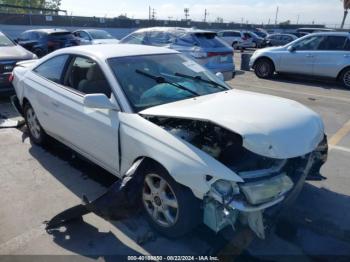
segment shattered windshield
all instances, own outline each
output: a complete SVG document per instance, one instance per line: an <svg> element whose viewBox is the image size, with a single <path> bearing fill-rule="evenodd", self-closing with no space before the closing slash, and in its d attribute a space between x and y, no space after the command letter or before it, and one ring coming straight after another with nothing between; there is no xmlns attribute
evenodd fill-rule
<svg viewBox="0 0 350 262"><path fill-rule="evenodd" d="M151 55L113 58L108 61L119 83L135 111L140 111L150 107L194 97L220 92L230 89L230 87L224 82L198 64L191 60L180 54L165 54L161 55Z"/></svg>

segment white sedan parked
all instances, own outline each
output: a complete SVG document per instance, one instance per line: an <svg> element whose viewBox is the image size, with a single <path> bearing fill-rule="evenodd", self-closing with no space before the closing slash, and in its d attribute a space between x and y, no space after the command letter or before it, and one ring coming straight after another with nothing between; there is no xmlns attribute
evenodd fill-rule
<svg viewBox="0 0 350 262"><path fill-rule="evenodd" d="M137 174L145 178L137 191L151 225L164 234L171 237L183 235L202 222L217 232L229 225L235 225L238 221L248 224L260 237L264 237L263 211L298 193L306 177L326 149L323 122L317 114L296 102L281 98L231 89L227 84L195 62L174 50L140 45L99 45L67 48L56 51L38 61L21 63L14 69L13 82L16 91L18 104L25 118L32 141L38 144L44 143L48 135L55 138L120 178L133 168L137 168Z"/></svg>

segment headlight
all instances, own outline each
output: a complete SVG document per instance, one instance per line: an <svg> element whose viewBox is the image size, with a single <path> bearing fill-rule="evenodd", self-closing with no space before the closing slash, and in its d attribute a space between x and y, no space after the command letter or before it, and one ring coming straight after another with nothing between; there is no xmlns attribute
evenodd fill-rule
<svg viewBox="0 0 350 262"><path fill-rule="evenodd" d="M212 186L215 191L221 196L225 198L234 194L235 194L239 193L239 189L236 183L224 180L217 180Z"/></svg>
<svg viewBox="0 0 350 262"><path fill-rule="evenodd" d="M291 190L294 184L290 178L285 174L281 174L281 175L264 180L256 182L249 183L241 185L241 189L250 204L256 205L264 203L272 200L276 198L281 196Z"/></svg>

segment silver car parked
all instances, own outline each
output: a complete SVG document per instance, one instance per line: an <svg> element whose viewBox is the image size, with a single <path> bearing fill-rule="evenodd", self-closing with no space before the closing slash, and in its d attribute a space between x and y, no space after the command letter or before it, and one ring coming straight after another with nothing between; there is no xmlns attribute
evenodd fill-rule
<svg viewBox="0 0 350 262"><path fill-rule="evenodd" d="M84 29L80 30L73 31L73 35L79 39L80 41L80 45L109 44L118 44L119 40L114 37L109 33L103 30L91 29Z"/></svg>
<svg viewBox="0 0 350 262"><path fill-rule="evenodd" d="M225 81L229 80L233 78L235 74L235 67L233 61L233 49L220 39L215 32L201 30L193 28L165 27L154 27L152 28L141 29L132 33L120 40L120 44L139 44L163 47L165 47L176 50L182 53L208 69L214 73L222 73Z"/></svg>
<svg viewBox="0 0 350 262"><path fill-rule="evenodd" d="M272 47L256 51L251 58L250 65L255 71L256 75L260 78L271 78L275 72L299 74L332 78L337 79L347 88L350 89L350 34L346 32L332 32L330 33L317 33L308 35L294 41L282 47Z"/></svg>
<svg viewBox="0 0 350 262"><path fill-rule="evenodd" d="M271 34L266 37L266 39L270 44L272 46L282 46L287 44L297 39L298 37L294 35L290 34Z"/></svg>

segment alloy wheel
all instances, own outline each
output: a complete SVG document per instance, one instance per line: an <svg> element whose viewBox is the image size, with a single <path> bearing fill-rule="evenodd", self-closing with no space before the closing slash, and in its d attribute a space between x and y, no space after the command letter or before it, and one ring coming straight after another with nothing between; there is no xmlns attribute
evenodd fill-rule
<svg viewBox="0 0 350 262"><path fill-rule="evenodd" d="M176 197L174 191L164 178L156 174L149 174L145 176L145 177L142 195L142 199L146 210L154 222L164 227L169 227L173 226L177 222L179 214L179 205Z"/></svg>
<svg viewBox="0 0 350 262"><path fill-rule="evenodd" d="M270 71L270 67L267 62L262 62L257 65L257 69L258 73L261 77L267 77L269 75Z"/></svg>
<svg viewBox="0 0 350 262"><path fill-rule="evenodd" d="M41 132L41 128L36 115L33 109L31 108L29 108L26 113L26 115L28 127L32 136L36 139L40 139Z"/></svg>
<svg viewBox="0 0 350 262"><path fill-rule="evenodd" d="M350 70L348 70L343 76L343 81L344 85L348 88L350 88Z"/></svg>

